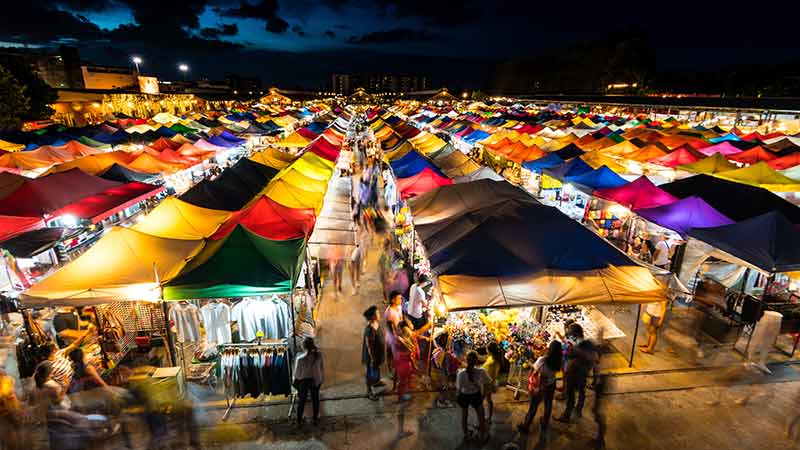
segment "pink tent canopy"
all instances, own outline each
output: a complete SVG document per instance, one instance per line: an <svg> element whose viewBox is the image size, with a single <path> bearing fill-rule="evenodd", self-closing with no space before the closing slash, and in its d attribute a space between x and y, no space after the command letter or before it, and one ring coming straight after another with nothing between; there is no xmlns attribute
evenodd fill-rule
<svg viewBox="0 0 800 450"><path fill-rule="evenodd" d="M600 198L616 202L632 210L655 207L672 203L679 199L655 186L646 176L642 176L628 184L615 188L597 190L593 192L594 196Z"/></svg>
<svg viewBox="0 0 800 450"><path fill-rule="evenodd" d="M715 153L719 153L726 156L729 155L734 155L743 151L734 146L728 141L724 141L720 143L715 145L697 149L702 153L709 156Z"/></svg>

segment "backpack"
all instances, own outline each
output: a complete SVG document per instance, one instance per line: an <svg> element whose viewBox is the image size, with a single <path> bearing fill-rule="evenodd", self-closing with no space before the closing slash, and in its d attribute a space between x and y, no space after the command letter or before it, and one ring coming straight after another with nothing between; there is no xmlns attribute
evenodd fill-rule
<svg viewBox="0 0 800 450"><path fill-rule="evenodd" d="M539 370L535 369L531 370L528 379L528 389L529 395L533 396L538 394L541 388L541 367Z"/></svg>

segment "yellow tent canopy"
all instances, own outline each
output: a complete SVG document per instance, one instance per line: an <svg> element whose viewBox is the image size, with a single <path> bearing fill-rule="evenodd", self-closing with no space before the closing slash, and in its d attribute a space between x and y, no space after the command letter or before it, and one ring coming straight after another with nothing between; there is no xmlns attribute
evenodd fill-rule
<svg viewBox="0 0 800 450"><path fill-rule="evenodd" d="M286 180L280 179L272 180L262 193L279 204L291 208L310 208L315 210L316 214L319 214L324 197L324 193L309 191L293 184Z"/></svg>
<svg viewBox="0 0 800 450"><path fill-rule="evenodd" d="M302 148L307 146L310 142L309 140L298 133L297 132L293 132L274 145L279 147L296 148Z"/></svg>
<svg viewBox="0 0 800 450"><path fill-rule="evenodd" d="M264 150L253 154L249 159L260 164L280 170L286 167L294 161L295 157L276 148L268 148Z"/></svg>
<svg viewBox="0 0 800 450"><path fill-rule="evenodd" d="M800 192L800 182L790 178L778 172L762 161L747 167L743 168L714 174L714 176L731 181L757 186L776 192Z"/></svg>
<svg viewBox="0 0 800 450"><path fill-rule="evenodd" d="M136 159L125 165L128 169L139 172L152 174L171 173L179 171L183 169L183 165L165 162L147 153L143 153L136 158Z"/></svg>
<svg viewBox="0 0 800 450"><path fill-rule="evenodd" d="M231 216L231 212L211 209L196 206L173 197L168 197L143 218L145 219L132 227L136 231L163 238L187 240L197 240L209 237Z"/></svg>
<svg viewBox="0 0 800 450"><path fill-rule="evenodd" d="M115 227L82 255L53 274L32 287L21 296L25 305L59 305L84 306L119 301L157 301L160 297L159 283L167 282L179 273L187 261L199 253L205 242L201 240L180 240L157 237L122 227Z"/></svg>
<svg viewBox="0 0 800 450"><path fill-rule="evenodd" d="M322 158L315 154L310 152L304 154L287 168L286 170L295 170L310 178L327 182L331 177L333 173L333 162L326 159ZM279 173L275 178L280 178L281 174Z"/></svg>
<svg viewBox="0 0 800 450"><path fill-rule="evenodd" d="M627 140L619 143L602 149L603 154L610 156L624 157L639 150L639 147ZM583 148L586 149L592 144L590 144Z"/></svg>
<svg viewBox="0 0 800 450"><path fill-rule="evenodd" d="M125 152L118 151L116 152L104 153L86 156L64 163L51 167L44 175L61 172L77 168L84 172L92 175L96 175L104 172L114 164L124 165L131 157Z"/></svg>
<svg viewBox="0 0 800 450"><path fill-rule="evenodd" d="M596 169L604 165L613 171L622 174L629 172L627 168L619 163L614 159L604 154L600 151L595 151L586 153L580 156L581 159L594 169Z"/></svg>
<svg viewBox="0 0 800 450"><path fill-rule="evenodd" d="M22 144L18 144L6 141L0 139L0 150L6 151L9 152L14 152L23 150L26 146Z"/></svg>

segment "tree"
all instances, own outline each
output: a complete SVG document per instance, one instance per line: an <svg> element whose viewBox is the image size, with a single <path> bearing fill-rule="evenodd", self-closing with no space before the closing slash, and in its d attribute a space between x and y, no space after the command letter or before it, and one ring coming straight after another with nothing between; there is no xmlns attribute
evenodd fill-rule
<svg viewBox="0 0 800 450"><path fill-rule="evenodd" d="M25 95L23 86L19 82L9 71L0 65L0 130L15 129L20 127L24 116L30 110L28 98Z"/></svg>
<svg viewBox="0 0 800 450"><path fill-rule="evenodd" d="M47 84L32 70L30 66L22 63L8 63L6 68L18 81L24 88L25 95L29 100L30 109L21 117L25 121L49 119L55 112L49 105L57 101L58 97L57 92Z"/></svg>

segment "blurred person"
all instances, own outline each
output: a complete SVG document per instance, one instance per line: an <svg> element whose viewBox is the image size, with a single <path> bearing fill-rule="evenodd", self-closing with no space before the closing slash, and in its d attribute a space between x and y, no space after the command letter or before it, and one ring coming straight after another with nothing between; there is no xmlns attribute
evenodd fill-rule
<svg viewBox="0 0 800 450"><path fill-rule="evenodd" d="M665 234L661 234L659 238L655 245L655 248L653 254L653 264L662 269L669 270L670 266L670 246L668 240L668 236Z"/></svg>
<svg viewBox="0 0 800 450"><path fill-rule="evenodd" d="M1 448L11 450L15 450L27 447L30 443L30 435L23 438L22 434L25 418L23 407L16 394L15 379L0 370L0 438ZM22 443L24 438L27 444Z"/></svg>
<svg viewBox="0 0 800 450"><path fill-rule="evenodd" d="M342 280L345 262L342 247L335 244L328 255L328 262L330 275L332 279L335 293L337 296L342 290Z"/></svg>
<svg viewBox="0 0 800 450"><path fill-rule="evenodd" d="M47 360L51 362L51 378L56 382L60 384L62 388L66 390L69 386L72 380L74 373L72 360L67 356L81 346L87 337L92 333L94 326L90 324L90 327L86 330L67 346L59 350L54 343L47 344Z"/></svg>
<svg viewBox="0 0 800 450"><path fill-rule="evenodd" d="M363 256L361 246L357 239L355 246L350 255L348 267L351 281L352 295L356 295L360 286L360 278L363 267Z"/></svg>
<svg viewBox="0 0 800 450"><path fill-rule="evenodd" d="M467 355L466 360L467 364L465 368L459 370L456 377L457 401L461 408L462 414L462 429L465 439L469 438L468 418L470 406L475 410L479 424L479 438L485 441L488 437L488 428L483 403L483 396L482 391L485 385L493 381L482 367L476 367L478 363L478 354L474 351L470 351Z"/></svg>
<svg viewBox="0 0 800 450"><path fill-rule="evenodd" d="M564 375L566 387L566 396L567 400L565 410L556 420L567 423L571 421L573 410L578 418L582 417L582 412L585 401L585 393L587 378L595 363L596 358L593 344L588 340L583 340L573 349L571 357L565 368ZM578 397L576 406L576 393Z"/></svg>
<svg viewBox="0 0 800 450"><path fill-rule="evenodd" d="M70 383L66 391L69 394L100 387L109 387L100 376L96 368L91 364L86 363L83 351L79 348L75 348L68 354L71 364L73 375Z"/></svg>
<svg viewBox="0 0 800 450"><path fill-rule="evenodd" d="M393 365L396 379L396 391L398 395L398 402L404 402L410 400L410 395L408 392L411 388L412 377L416 370L416 364L415 362L418 357L418 347L414 335L411 331L408 322L402 321L398 324L396 333L391 346L392 352Z"/></svg>
<svg viewBox="0 0 800 450"><path fill-rule="evenodd" d="M32 396L35 406L41 417L45 417L47 412L52 409L70 410L71 403L63 386L53 379L53 362L48 360L40 363L36 368L33 376L35 385Z"/></svg>
<svg viewBox="0 0 800 450"><path fill-rule="evenodd" d="M647 304L645 309L645 313L642 318L647 330L647 341L643 344L639 345L641 351L649 354L653 354L658 340L658 332L663 324L667 310L667 302L655 302Z"/></svg>
<svg viewBox="0 0 800 450"><path fill-rule="evenodd" d="M503 358L503 353L498 343L494 341L487 346L487 351L488 355L482 366L491 380L493 380L484 385L483 391L488 407L487 421L492 421L494 410L494 405L492 395L497 391L497 384Z"/></svg>
<svg viewBox="0 0 800 450"><path fill-rule="evenodd" d="M381 380L380 367L384 363L386 342L383 332L380 328L380 320L377 306L372 305L363 314L367 322L363 335L362 342L362 362L366 368L366 382L368 398L374 401L379 399L373 389L383 385Z"/></svg>
<svg viewBox="0 0 800 450"><path fill-rule="evenodd" d="M552 407L555 391L556 374L561 369L562 357L562 344L555 339L549 345L546 355L537 359L530 372L528 386L530 398L529 408L524 422L517 427L518 431L524 434L528 433L531 424L537 412L540 403L544 402L544 411L540 423L541 434L540 439L544 439L547 432L552 411Z"/></svg>
<svg viewBox="0 0 800 450"><path fill-rule="evenodd" d="M303 342L303 347L305 352L297 356L295 364L294 379L293 383L299 392L299 398L297 416L297 425L302 426L304 419L304 412L305 404L310 393L312 402L313 422L315 426L319 424L320 404L320 392L321 386L324 380L324 359L322 354L311 337L306 337Z"/></svg>

